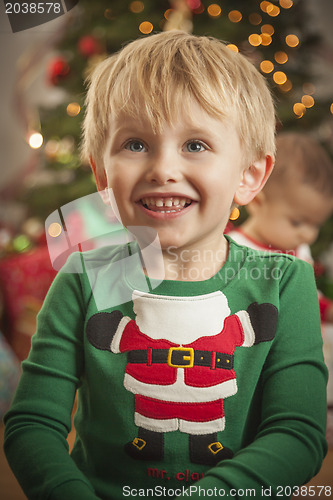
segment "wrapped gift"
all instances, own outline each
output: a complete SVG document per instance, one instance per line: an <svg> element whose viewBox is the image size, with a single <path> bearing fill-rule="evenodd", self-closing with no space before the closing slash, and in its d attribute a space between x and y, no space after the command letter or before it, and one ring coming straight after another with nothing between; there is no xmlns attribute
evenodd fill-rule
<svg viewBox="0 0 333 500"><path fill-rule="evenodd" d="M35 331L36 323L36 316L40 309L46 294L57 272L52 268L47 247L48 246L44 245L27 252L10 255L4 258L0 262L0 285L3 302L4 316L4 333L7 339L15 353L20 360L25 359L30 349L31 337Z"/></svg>

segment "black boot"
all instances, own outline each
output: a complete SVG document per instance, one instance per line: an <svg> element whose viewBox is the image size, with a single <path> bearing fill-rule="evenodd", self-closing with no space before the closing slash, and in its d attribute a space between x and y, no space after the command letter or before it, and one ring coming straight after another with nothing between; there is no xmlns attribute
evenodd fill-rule
<svg viewBox="0 0 333 500"><path fill-rule="evenodd" d="M223 446L217 439L217 433L211 433L213 434L197 435L189 435L189 439L190 459L192 463L200 464L205 465L215 465L220 461L228 458L232 458L233 454L232 450Z"/></svg>
<svg viewBox="0 0 333 500"><path fill-rule="evenodd" d="M142 460L150 460L159 461L163 460L164 454L164 434L162 433L150 431L139 427L138 433L138 437L134 438L134 440L128 443L124 446L125 452L130 456L135 459Z"/></svg>

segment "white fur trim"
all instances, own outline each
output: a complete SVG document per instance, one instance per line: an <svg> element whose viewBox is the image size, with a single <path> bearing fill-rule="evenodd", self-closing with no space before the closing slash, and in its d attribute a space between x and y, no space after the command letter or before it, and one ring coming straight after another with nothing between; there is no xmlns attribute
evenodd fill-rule
<svg viewBox="0 0 333 500"><path fill-rule="evenodd" d="M241 310L243 311L238 311L236 314L238 317L241 323L244 333L244 341L242 345L245 347L252 347L255 341L255 333L252 326L249 315L245 310Z"/></svg>
<svg viewBox="0 0 333 500"><path fill-rule="evenodd" d="M220 290L209 294L191 297L161 296L142 292L134 290L132 298L133 302L133 309L136 315L136 322L141 332L154 339L164 339L181 344L188 344L203 336L211 336L220 333L223 328L225 318L230 315L230 311L226 297Z"/></svg>
<svg viewBox="0 0 333 500"><path fill-rule="evenodd" d="M301 244L296 250L296 257L300 258L300 259L305 261L313 265L313 259L309 245L305 244Z"/></svg>
<svg viewBox="0 0 333 500"><path fill-rule="evenodd" d="M173 432L177 430L184 433L195 435L209 434L214 432L223 431L225 428L225 417L207 422L194 422L181 419L155 419L146 417L136 412L134 418L136 426L155 432Z"/></svg>
<svg viewBox="0 0 333 500"><path fill-rule="evenodd" d="M125 328L129 321L132 319L127 316L124 316L121 320L118 326L110 346L110 349L112 352L117 354L120 353L119 347L122 335Z"/></svg>
<svg viewBox="0 0 333 500"><path fill-rule="evenodd" d="M184 384L184 375L180 372L185 369L177 369L177 379L175 383L171 385L159 385L144 383L137 380L129 374L125 373L124 384L125 388L132 393L163 401L193 403L208 402L229 397L237 393L237 386L236 379L229 380L210 387L193 387Z"/></svg>
<svg viewBox="0 0 333 500"><path fill-rule="evenodd" d="M204 422L192 422L185 420L179 419L179 431L190 434L195 435L209 434L214 432L223 431L225 427L225 417L223 417L218 419L210 421Z"/></svg>
<svg viewBox="0 0 333 500"><path fill-rule="evenodd" d="M134 420L136 425L138 426L154 432L172 432L178 430L179 426L179 422L177 418L171 419L155 419L146 417L136 412L135 411L135 416Z"/></svg>

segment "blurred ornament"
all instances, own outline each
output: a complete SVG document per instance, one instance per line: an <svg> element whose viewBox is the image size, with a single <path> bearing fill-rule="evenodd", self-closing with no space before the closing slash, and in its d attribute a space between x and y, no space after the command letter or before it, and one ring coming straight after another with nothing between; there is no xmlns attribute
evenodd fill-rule
<svg viewBox="0 0 333 500"><path fill-rule="evenodd" d="M21 234L17 236L16 236L13 241L13 247L16 252L22 252L26 251L31 248L31 241L26 235L22 234Z"/></svg>
<svg viewBox="0 0 333 500"><path fill-rule="evenodd" d="M22 226L22 231L27 237L29 239L36 243L38 243L42 237L44 233L44 225L40 219L36 217L31 217L25 221Z"/></svg>
<svg viewBox="0 0 333 500"><path fill-rule="evenodd" d="M94 36L90 35L86 35L82 37L81 37L78 42L78 50L81 55L87 58L88 58L94 55L103 53L104 50L101 43L99 39Z"/></svg>
<svg viewBox="0 0 333 500"><path fill-rule="evenodd" d="M56 161L59 149L59 141L55 139L50 139L50 141L49 139L45 145L44 152L44 153L46 157L49 161Z"/></svg>
<svg viewBox="0 0 333 500"><path fill-rule="evenodd" d="M50 63L48 69L48 81L54 85L57 85L63 80L67 77L70 72L70 67L66 60L64 58L60 57L55 57Z"/></svg>

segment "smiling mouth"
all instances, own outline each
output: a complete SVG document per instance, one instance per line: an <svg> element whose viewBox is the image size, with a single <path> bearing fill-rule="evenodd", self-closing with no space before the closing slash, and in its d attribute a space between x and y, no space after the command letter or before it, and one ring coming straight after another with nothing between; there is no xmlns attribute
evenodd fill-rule
<svg viewBox="0 0 333 500"><path fill-rule="evenodd" d="M159 197L146 197L141 199L140 202L144 208L153 212L166 213L174 213L179 212L191 205L192 201L191 199L184 197L178 197L166 197L165 198Z"/></svg>

